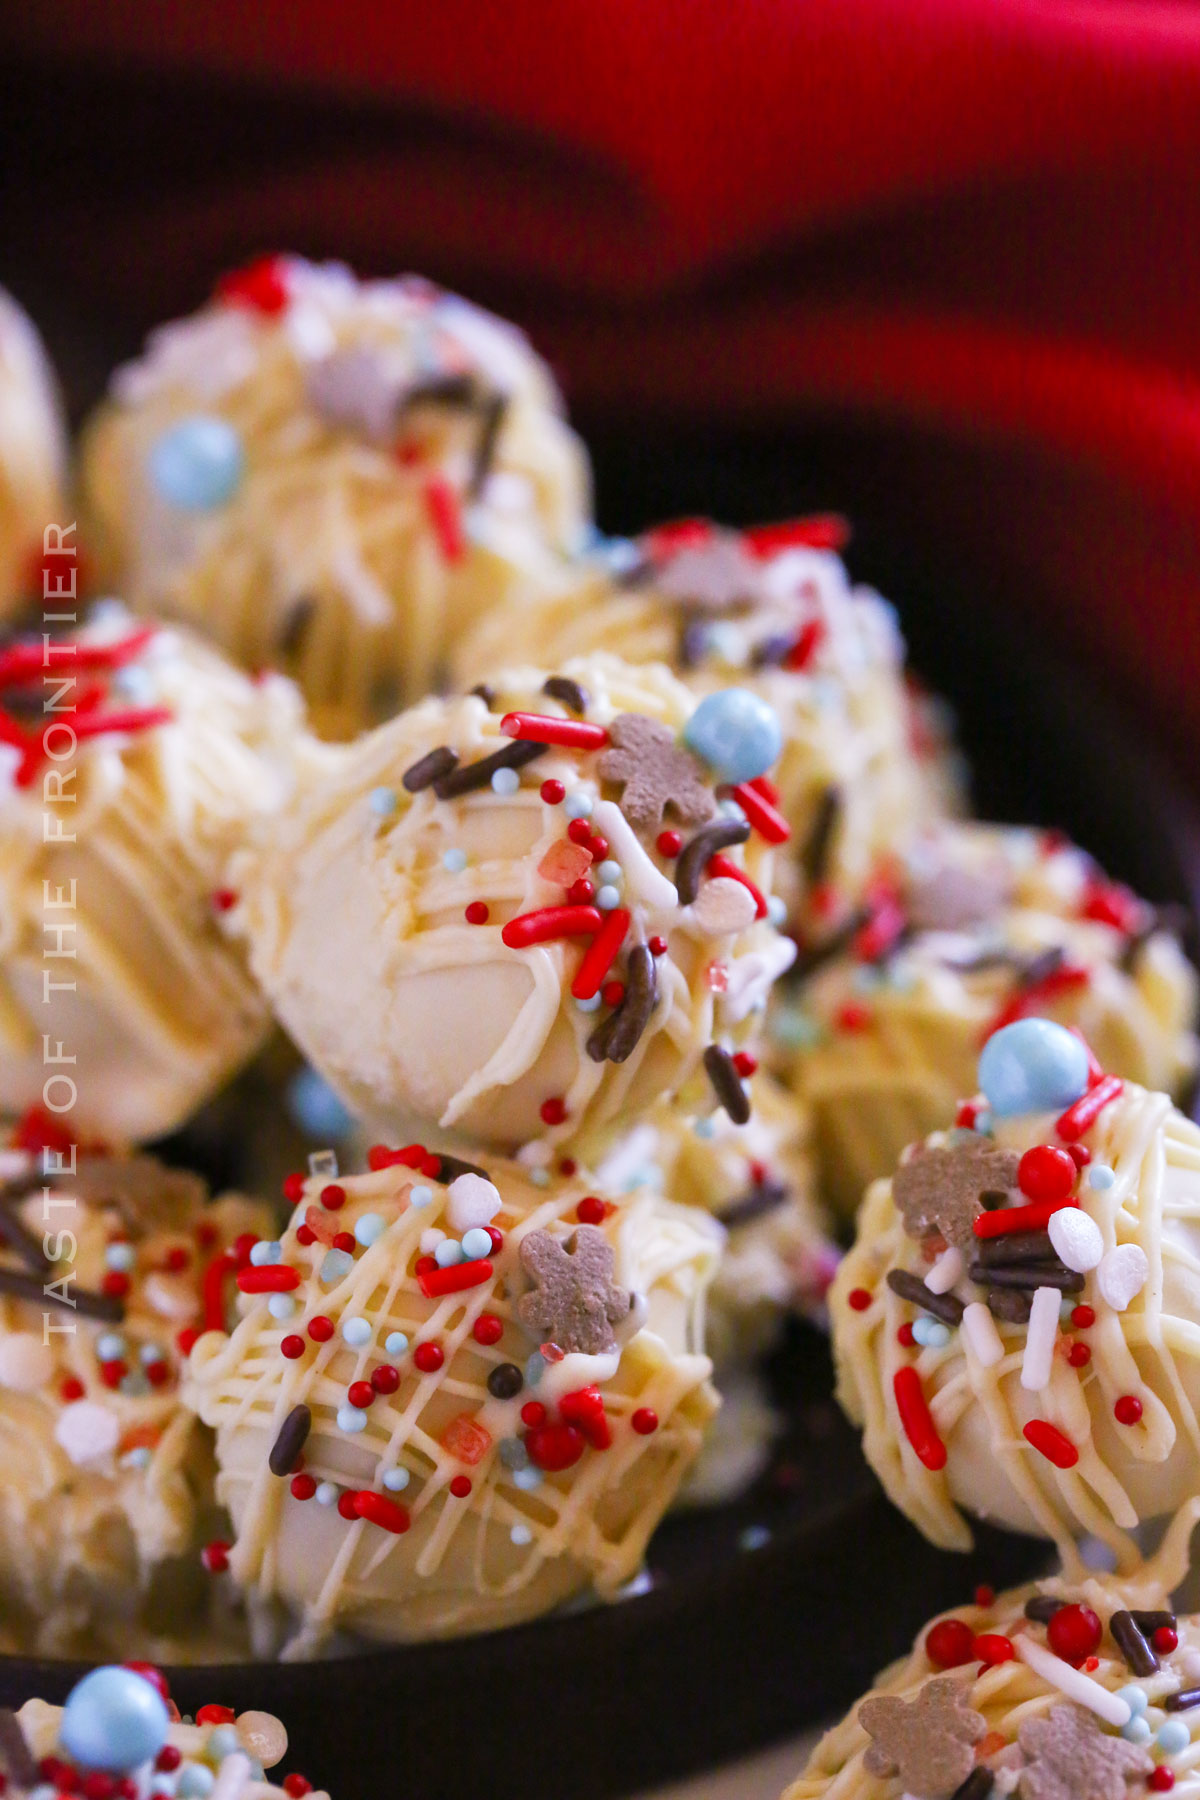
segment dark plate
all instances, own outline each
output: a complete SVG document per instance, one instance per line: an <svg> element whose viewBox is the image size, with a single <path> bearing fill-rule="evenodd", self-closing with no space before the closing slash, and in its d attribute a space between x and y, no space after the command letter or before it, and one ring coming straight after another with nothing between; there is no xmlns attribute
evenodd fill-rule
<svg viewBox="0 0 1200 1800"><path fill-rule="evenodd" d="M370 1800L401 1789L416 1800L475 1800L499 1787L549 1800L600 1800L678 1777L755 1748L847 1705L935 1610L961 1602L979 1581L1007 1585L1044 1563L1043 1546L986 1530L970 1559L933 1551L890 1507L861 1459L857 1439L832 1402L828 1349L814 1334L798 1326L770 1370L776 1398L791 1422L765 1478L739 1503L669 1520L651 1544L651 1589L625 1602L482 1637L380 1651L329 1664L172 1670L172 1688L183 1711L211 1701L278 1711L292 1736L287 1762L343 1800ZM1004 611L981 609L950 571L910 557L856 483L854 447L832 441L819 490L812 488L812 445L645 437L631 456L618 440L600 448L600 497L613 529L700 508L739 522L828 503L833 491L865 522L856 567L901 600L920 664L958 706L985 814L1061 825L1152 900L1182 902L1193 922L1200 916L1200 830L1177 788L1108 702L1014 635ZM0 1658L0 1701L61 1700L80 1671L73 1665Z"/></svg>

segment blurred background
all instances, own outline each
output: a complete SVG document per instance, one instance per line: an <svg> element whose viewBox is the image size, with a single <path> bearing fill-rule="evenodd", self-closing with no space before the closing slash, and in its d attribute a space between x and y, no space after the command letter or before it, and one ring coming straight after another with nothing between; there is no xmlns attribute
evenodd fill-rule
<svg viewBox="0 0 1200 1800"><path fill-rule="evenodd" d="M612 531L699 509L739 523L834 506L854 520L853 568L899 600L918 666L955 692L970 745L975 710L1021 737L1021 665L1050 656L1094 681L1085 727L1102 737L1113 705L1194 781L1199 564L1200 8L1090 0L506 0L505 5L213 0L203 7L43 0L0 19L0 154L6 177L1 274L44 327L78 414L153 322L194 308L221 269L276 247L347 259L365 273L417 269L518 320L553 363L596 458L600 522Z"/></svg>

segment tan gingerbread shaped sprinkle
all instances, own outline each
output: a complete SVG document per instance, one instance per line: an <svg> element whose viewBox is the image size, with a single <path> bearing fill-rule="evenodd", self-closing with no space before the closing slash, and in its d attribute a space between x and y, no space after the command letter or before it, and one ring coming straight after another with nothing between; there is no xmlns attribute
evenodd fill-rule
<svg viewBox="0 0 1200 1800"><path fill-rule="evenodd" d="M864 1701L858 1709L858 1722L873 1740L863 1759L868 1772L885 1780L898 1774L906 1792L922 1800L948 1800L974 1768L973 1746L985 1735L986 1725L983 1716L968 1705L963 1685L953 1676L939 1676L926 1683L910 1703L893 1696L875 1696Z"/></svg>
<svg viewBox="0 0 1200 1800"><path fill-rule="evenodd" d="M893 1197L909 1236L920 1240L936 1231L961 1251L970 1253L974 1244L973 1224L982 1207L983 1193L1002 1193L1016 1185L1020 1158L1016 1152L1000 1150L982 1137L943 1148L921 1149L897 1169L892 1182Z"/></svg>
<svg viewBox="0 0 1200 1800"><path fill-rule="evenodd" d="M613 1327L628 1317L632 1305L630 1292L613 1281L614 1253L601 1229L582 1224L567 1241L543 1229L530 1233L520 1244L520 1263L535 1284L535 1290L520 1297L517 1310L523 1324L540 1342L552 1342L568 1353L604 1354L618 1348Z"/></svg>
<svg viewBox="0 0 1200 1800"><path fill-rule="evenodd" d="M1018 1791L1022 1800L1126 1800L1128 1781L1150 1773L1154 1763L1142 1748L1103 1731L1090 1714L1075 1706L1055 1706L1047 1717L1028 1719L1021 1725L1018 1735L1019 1746L1029 1760L1021 1774Z"/></svg>
<svg viewBox="0 0 1200 1800"><path fill-rule="evenodd" d="M600 778L623 786L621 809L636 830L646 833L658 829L668 810L684 825L700 824L713 816L716 803L701 766L688 750L682 748L669 728L639 713L619 714L609 727L610 747L600 756L597 766Z"/></svg>

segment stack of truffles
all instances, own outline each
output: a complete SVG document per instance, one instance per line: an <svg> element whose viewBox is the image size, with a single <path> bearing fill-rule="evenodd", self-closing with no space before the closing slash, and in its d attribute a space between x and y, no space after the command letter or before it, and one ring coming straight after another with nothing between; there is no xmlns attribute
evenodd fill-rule
<svg viewBox="0 0 1200 1800"><path fill-rule="evenodd" d="M771 1416L752 1401L705 1455L721 1389L739 1397L790 1313L833 1326L841 1396L891 1497L938 1544L966 1544L970 1511L1056 1540L1066 1572L1034 1597L979 1601L904 1666L823 1749L796 1794L1114 1800L1181 1768L1190 1637L1165 1600L1166 1563L1140 1568L1135 1528L1188 1502L1200 1472L1195 1220L1200 1217L1200 1134L1172 1106L1195 1067L1195 979L1164 919L1056 834L966 822L959 760L942 714L909 679L891 607L847 576L842 521L821 516L741 532L693 519L612 541L591 526L589 468L547 371L517 330L433 286L274 257L228 275L196 316L157 330L85 429L72 479L52 384L29 322L6 304L0 325L0 1117L0 1616L16 1650L96 1658L314 1657L348 1645L482 1632L627 1589L676 1497L722 1497L760 1468ZM66 1791L260 1796L287 1740L266 1713L172 1724L170 1697L146 1668L98 1668L66 1706L0 1714L0 1766L21 1793L37 1760ZM238 1191L213 1199L180 1148L225 1130ZM1072 1547L1082 1533L1110 1544L1127 1591L1089 1577ZM279 1168L300 1123L307 1160Z"/></svg>

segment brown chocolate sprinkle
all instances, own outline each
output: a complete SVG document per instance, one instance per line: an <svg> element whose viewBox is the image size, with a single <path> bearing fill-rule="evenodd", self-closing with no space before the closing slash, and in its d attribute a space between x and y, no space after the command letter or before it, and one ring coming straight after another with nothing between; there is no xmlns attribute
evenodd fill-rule
<svg viewBox="0 0 1200 1800"><path fill-rule="evenodd" d="M312 1424L312 1414L308 1405L298 1404L289 1412L282 1425L269 1454L268 1465L272 1473L279 1477L285 1477L293 1471L310 1433Z"/></svg>
<svg viewBox="0 0 1200 1800"><path fill-rule="evenodd" d="M1174 1630L1178 1627L1175 1613L1165 1610L1143 1610L1131 1609L1131 1616L1138 1628L1145 1636L1150 1637L1155 1631L1163 1629Z"/></svg>
<svg viewBox="0 0 1200 1800"><path fill-rule="evenodd" d="M431 786L451 773L458 765L458 754L446 744L431 750L408 768L401 777L402 785L408 793L417 793Z"/></svg>
<svg viewBox="0 0 1200 1800"><path fill-rule="evenodd" d="M1056 972L1065 961L1065 952L1061 946L1056 946L1047 949L1025 963L1020 972L1020 985L1024 988L1037 986Z"/></svg>
<svg viewBox="0 0 1200 1800"><path fill-rule="evenodd" d="M824 879L827 872L834 835L841 818L843 806L841 793L837 785L831 784L824 789L818 803L810 830L799 856L801 868L809 885L816 885Z"/></svg>
<svg viewBox="0 0 1200 1800"><path fill-rule="evenodd" d="M972 1263L969 1268L970 1278L981 1285L1001 1289L1018 1289L1032 1293L1041 1287L1053 1287L1065 1294L1081 1292L1086 1284L1084 1276L1061 1265L1047 1265L987 1266L981 1263Z"/></svg>
<svg viewBox="0 0 1200 1800"><path fill-rule="evenodd" d="M0 1707L0 1760L16 1787L31 1790L40 1780L39 1769L15 1712L7 1707Z"/></svg>
<svg viewBox="0 0 1200 1800"><path fill-rule="evenodd" d="M488 756L471 763L457 767L433 783L434 791L439 799L445 800L485 788L490 785L492 775L504 768L519 768L544 755L549 745L523 740L514 740Z"/></svg>
<svg viewBox="0 0 1200 1800"><path fill-rule="evenodd" d="M20 1271L0 1267L0 1292L37 1304L57 1306L80 1315L111 1323L123 1322L125 1314L124 1303L120 1298L76 1287L69 1297L50 1289L42 1278Z"/></svg>
<svg viewBox="0 0 1200 1800"><path fill-rule="evenodd" d="M1048 1623L1065 1605L1065 1601L1049 1596L1038 1595L1027 1601L1024 1608L1025 1617L1035 1622Z"/></svg>
<svg viewBox="0 0 1200 1800"><path fill-rule="evenodd" d="M719 1208L716 1215L720 1223L728 1229L732 1229L743 1226L776 1210L787 1200L790 1190L785 1183L769 1179L757 1184L744 1195L736 1198L723 1207Z"/></svg>
<svg viewBox="0 0 1200 1800"><path fill-rule="evenodd" d="M751 1104L735 1065L732 1055L720 1045L710 1043L703 1055L704 1067L717 1099L735 1126L747 1123L751 1115Z"/></svg>
<svg viewBox="0 0 1200 1800"><path fill-rule="evenodd" d="M689 905L697 898L703 873L712 856L729 847L746 842L750 835L750 824L744 819L725 818L717 820L701 829L685 844L678 857L675 870L675 885L681 905Z"/></svg>
<svg viewBox="0 0 1200 1800"><path fill-rule="evenodd" d="M484 401L480 409L480 433L476 444L471 472L466 491L469 500L477 500L482 493L495 462L497 444L509 404L507 394L497 393Z"/></svg>
<svg viewBox="0 0 1200 1800"><path fill-rule="evenodd" d="M1163 1699L1161 1703L1167 1712L1176 1712L1188 1710L1200 1705L1200 1687L1195 1687L1188 1689L1184 1689Z"/></svg>
<svg viewBox="0 0 1200 1800"><path fill-rule="evenodd" d="M635 832L657 831L668 810L683 824L697 827L714 816L715 801L705 770L695 756L678 741L670 728L640 713L621 713L608 725L609 745L597 759L596 770L602 780L622 787L620 807Z"/></svg>
<svg viewBox="0 0 1200 1800"><path fill-rule="evenodd" d="M514 1363L506 1362L498 1365L492 1369L487 1378L488 1391L495 1398L502 1400L514 1398L521 1390L524 1385L524 1377L520 1368Z"/></svg>
<svg viewBox="0 0 1200 1800"><path fill-rule="evenodd" d="M547 697L558 700L572 712L578 715L585 714L589 703L589 697L582 685L568 677L557 675L548 678L543 684L542 691Z"/></svg>
<svg viewBox="0 0 1200 1800"><path fill-rule="evenodd" d="M905 1791L916 1795L943 1795L954 1792L971 1772L975 1761L972 1748L986 1733L985 1718L970 1706L963 1685L954 1676L940 1675L922 1685L911 1702L892 1695L874 1695L861 1702L857 1712L858 1723L873 1741L864 1753L863 1766L872 1775L886 1780L897 1775Z"/></svg>
<svg viewBox="0 0 1200 1800"><path fill-rule="evenodd" d="M626 958L625 995L620 1005L589 1037L586 1048L591 1060L621 1063L627 1060L646 1029L658 1000L657 971L655 957L646 945L637 945Z"/></svg>
<svg viewBox="0 0 1200 1800"><path fill-rule="evenodd" d="M993 1772L985 1766L981 1764L976 1766L951 1796L951 1800L988 1800L994 1790L995 1780Z"/></svg>
<svg viewBox="0 0 1200 1800"><path fill-rule="evenodd" d="M934 1317L949 1325L956 1326L961 1322L964 1310L963 1303L952 1294L937 1294L930 1290L921 1278L905 1270L897 1268L887 1274L887 1284L898 1296L917 1305Z"/></svg>
<svg viewBox="0 0 1200 1800"><path fill-rule="evenodd" d="M1003 1235L999 1238L980 1240L978 1260L985 1267L1022 1265L1028 1263L1055 1264L1059 1261L1047 1232L1017 1232Z"/></svg>
<svg viewBox="0 0 1200 1800"><path fill-rule="evenodd" d="M1128 1664L1135 1674L1145 1677L1156 1673L1160 1666L1159 1660L1129 1611L1121 1610L1112 1614L1109 1623L1109 1632Z"/></svg>
<svg viewBox="0 0 1200 1800"><path fill-rule="evenodd" d="M495 690L485 683L478 683L468 690L470 695L480 698L490 710L497 696Z"/></svg>
<svg viewBox="0 0 1200 1800"><path fill-rule="evenodd" d="M437 1153L440 1167L436 1178L442 1185L448 1185L460 1176L466 1174L476 1175L486 1180L491 1180L489 1171L483 1167L448 1153Z"/></svg>
<svg viewBox="0 0 1200 1800"><path fill-rule="evenodd" d="M893 1197L909 1236L919 1240L936 1231L966 1255L976 1255L979 1244L972 1227L981 1207L981 1195L990 1190L1005 1191L1017 1185L1018 1153L997 1148L988 1140L978 1136L941 1147L921 1148L897 1169L892 1182Z"/></svg>
<svg viewBox="0 0 1200 1800"><path fill-rule="evenodd" d="M994 1317L1005 1322L1020 1324L1028 1323L1031 1315L1032 1297L1028 1290L996 1288L988 1290L986 1304Z"/></svg>

